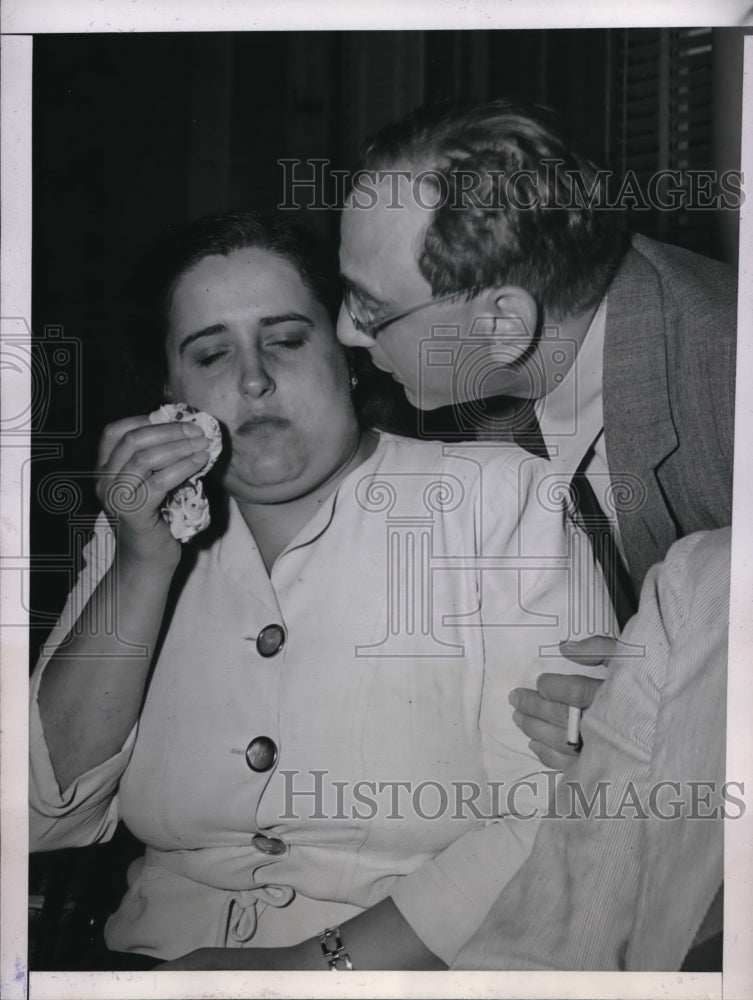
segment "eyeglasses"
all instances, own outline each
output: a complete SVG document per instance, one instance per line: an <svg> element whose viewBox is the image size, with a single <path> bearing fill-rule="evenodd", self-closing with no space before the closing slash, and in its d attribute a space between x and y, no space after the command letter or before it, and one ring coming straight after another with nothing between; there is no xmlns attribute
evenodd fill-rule
<svg viewBox="0 0 753 1000"><path fill-rule="evenodd" d="M424 302L402 311L382 318L373 315L368 306L358 299L357 294L352 288L346 286L343 295L343 304L355 329L366 334L374 339L386 328L392 324L430 306L445 302L468 293L466 290L458 290Z"/></svg>

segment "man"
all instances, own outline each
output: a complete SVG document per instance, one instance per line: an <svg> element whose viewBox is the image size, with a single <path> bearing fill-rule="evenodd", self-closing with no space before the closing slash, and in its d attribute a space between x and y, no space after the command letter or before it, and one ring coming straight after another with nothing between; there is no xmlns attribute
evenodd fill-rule
<svg viewBox="0 0 753 1000"><path fill-rule="evenodd" d="M724 818L740 818L744 811L742 782L725 782L725 723L730 560L729 528L691 534L673 545L664 563L651 568L642 589L640 608L623 633L622 641L644 644L647 653L638 672L630 661L612 661L612 668L583 724L586 736L583 754L565 771L554 802L537 835L532 854L503 891L481 927L463 949L452 967L462 969L554 969L659 971L666 970L708 971L721 970Z"/></svg>
<svg viewBox="0 0 753 1000"><path fill-rule="evenodd" d="M402 382L408 399L424 411L459 403L486 432L514 438L534 450L544 444L554 472L571 479L583 501L579 514L598 526L596 554L605 571L621 625L628 619L647 569L663 558L673 541L691 532L731 523L736 290L733 273L717 262L638 236L628 239L610 181L547 114L498 101L419 110L379 133L365 148L343 215L340 254L346 292L337 330L343 343L368 349L375 364ZM564 737L565 703L588 705L594 686L544 675L536 692L517 691L518 722L550 764L561 765L567 750ZM501 397L519 400L513 409L499 411ZM606 530L598 515L611 515Z"/></svg>

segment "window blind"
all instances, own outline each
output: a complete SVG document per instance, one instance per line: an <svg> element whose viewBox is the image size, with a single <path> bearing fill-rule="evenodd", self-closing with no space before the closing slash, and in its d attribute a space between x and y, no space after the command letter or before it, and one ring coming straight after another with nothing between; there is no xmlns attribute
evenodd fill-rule
<svg viewBox="0 0 753 1000"><path fill-rule="evenodd" d="M628 29L615 33L613 138L611 158L613 167L623 176L634 176L647 204L633 203L631 224L645 234L702 252L708 252L713 240L713 213L710 208L717 191L710 171L712 163L712 32L710 28L659 29ZM663 173L678 170L680 176Z"/></svg>

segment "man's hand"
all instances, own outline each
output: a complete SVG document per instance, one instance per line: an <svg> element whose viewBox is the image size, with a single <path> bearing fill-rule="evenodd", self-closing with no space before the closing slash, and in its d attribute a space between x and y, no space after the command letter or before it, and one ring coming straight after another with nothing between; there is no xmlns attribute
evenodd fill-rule
<svg viewBox="0 0 753 1000"><path fill-rule="evenodd" d="M596 678L578 675L565 675L545 673L539 676L536 690L519 688L511 692L509 700L516 710L512 716L517 726L529 737L531 749L547 767L563 770L579 752L567 744L568 706L586 709L590 706L603 681ZM617 651L618 640L604 636L593 636L580 641L560 643L560 650L565 657L586 666L607 664Z"/></svg>

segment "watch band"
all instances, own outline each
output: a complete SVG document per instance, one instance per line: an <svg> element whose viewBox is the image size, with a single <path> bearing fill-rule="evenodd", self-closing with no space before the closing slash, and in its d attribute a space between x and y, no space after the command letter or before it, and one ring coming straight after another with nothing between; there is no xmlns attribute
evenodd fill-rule
<svg viewBox="0 0 753 1000"><path fill-rule="evenodd" d="M331 971L353 971L353 964L345 948L341 932L339 927L326 928L319 936L319 940L322 950Z"/></svg>

